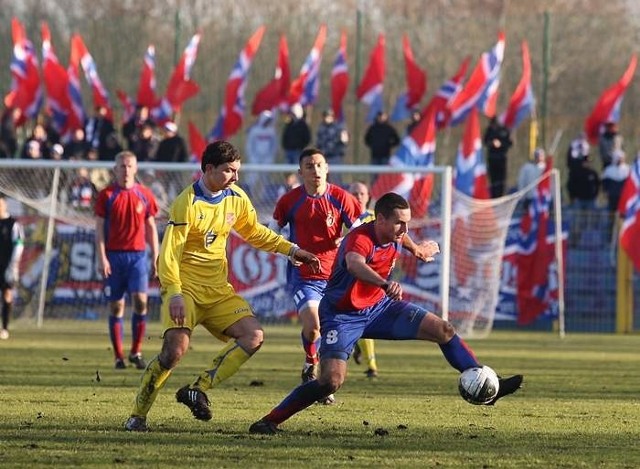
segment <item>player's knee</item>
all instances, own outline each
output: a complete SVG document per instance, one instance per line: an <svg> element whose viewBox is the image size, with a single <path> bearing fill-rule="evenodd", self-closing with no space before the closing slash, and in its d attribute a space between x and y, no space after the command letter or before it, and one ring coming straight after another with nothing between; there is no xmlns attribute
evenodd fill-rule
<svg viewBox="0 0 640 469"><path fill-rule="evenodd" d="M454 336L456 332L453 325L447 321L442 321L440 329L440 336L438 339L438 343L446 343L450 341Z"/></svg>
<svg viewBox="0 0 640 469"><path fill-rule="evenodd" d="M328 377L324 377L318 382L324 394L327 395L332 394L338 391L343 384L344 380L341 376L336 375L332 375Z"/></svg>
<svg viewBox="0 0 640 469"><path fill-rule="evenodd" d="M258 328L251 330L246 333L241 337L237 339L237 342L247 351L252 354L258 351L262 345L264 340L264 334L263 330Z"/></svg>

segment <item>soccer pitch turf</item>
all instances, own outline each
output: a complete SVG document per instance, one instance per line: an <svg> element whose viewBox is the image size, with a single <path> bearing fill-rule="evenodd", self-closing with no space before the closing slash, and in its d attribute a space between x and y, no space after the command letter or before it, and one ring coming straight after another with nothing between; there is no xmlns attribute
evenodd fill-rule
<svg viewBox="0 0 640 469"><path fill-rule="evenodd" d="M40 330L25 322L15 321L10 340L0 342L0 467L121 467L247 467L468 467L472 468L555 467L640 467L640 336L570 334L563 339L551 333L495 332L487 339L468 341L480 360L504 375L524 373L524 388L491 407L468 405L457 393L457 373L447 364L435 343L376 341L380 377L371 381L364 374L365 368L350 361L348 378L334 406L315 405L291 418L280 427L285 431L275 436L249 435L248 426L269 411L299 382L303 357L299 339L300 329L293 325L265 325L266 344L236 375L209 392L214 418L206 423L194 420L187 408L175 402L175 391L207 368L222 344L197 328L189 353L167 381L148 417L151 433L129 433L123 430L139 382L140 370L114 370L106 322L49 321ZM159 324L151 323L143 350L148 360L160 350ZM124 345L130 341L128 326Z"/></svg>

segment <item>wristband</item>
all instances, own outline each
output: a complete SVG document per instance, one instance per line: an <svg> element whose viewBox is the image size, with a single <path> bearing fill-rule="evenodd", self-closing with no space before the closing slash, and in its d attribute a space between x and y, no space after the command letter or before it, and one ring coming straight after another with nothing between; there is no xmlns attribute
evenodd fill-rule
<svg viewBox="0 0 640 469"><path fill-rule="evenodd" d="M296 252L300 249L298 245L294 244L293 244L289 251L288 256L289 258L293 260L294 257Z"/></svg>

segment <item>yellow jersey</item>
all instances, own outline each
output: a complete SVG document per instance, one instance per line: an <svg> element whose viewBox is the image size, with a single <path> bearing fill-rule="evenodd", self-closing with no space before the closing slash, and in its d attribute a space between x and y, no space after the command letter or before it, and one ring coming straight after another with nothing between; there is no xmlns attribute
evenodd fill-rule
<svg viewBox="0 0 640 469"><path fill-rule="evenodd" d="M158 269L161 286L169 297L181 293L183 284L205 285L224 288L228 286L228 269L226 251L227 240L233 228L246 242L254 247L263 250L288 255L293 244L267 227L259 223L255 209L247 195L242 189L235 185L211 196L206 194L197 182L184 189L173 202L170 209L170 217L161 244Z"/></svg>

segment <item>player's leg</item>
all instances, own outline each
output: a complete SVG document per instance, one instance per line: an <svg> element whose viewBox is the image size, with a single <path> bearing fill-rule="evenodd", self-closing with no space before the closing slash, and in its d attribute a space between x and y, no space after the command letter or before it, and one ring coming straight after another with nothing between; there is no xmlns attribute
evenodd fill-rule
<svg viewBox="0 0 640 469"><path fill-rule="evenodd" d="M142 344L146 335L148 291L149 273L147 260L145 252L129 253L130 257L130 264L128 280L128 290L130 293L133 305L133 313L131 319L131 326L132 336L131 347L129 355L129 362L133 364L137 369L142 369L146 368L146 364L142 356Z"/></svg>
<svg viewBox="0 0 640 469"><path fill-rule="evenodd" d="M9 338L9 334L8 329L10 320L12 315L13 307L13 297L12 286L7 284L4 280L0 283L0 288L2 292L2 300L1 315L2 327L0 330L0 339L4 340ZM0 272L4 272L1 269Z"/></svg>
<svg viewBox="0 0 640 469"><path fill-rule="evenodd" d="M110 339L113 349L116 369L125 369L126 365L124 361L123 345L124 335L124 312L125 302L123 297L122 299L111 301L110 304L109 329Z"/></svg>
<svg viewBox="0 0 640 469"><path fill-rule="evenodd" d="M320 325L318 307L327 281L321 280L303 280L294 275L291 280L294 301L302 327L301 336L302 345L305 353L305 361L301 376L303 382L317 378L317 369L319 361L318 352L320 337Z"/></svg>
<svg viewBox="0 0 640 469"><path fill-rule="evenodd" d="M128 278L126 253L112 252L107 252L107 256L112 268L112 272L110 276L105 279L105 295L110 305L109 328L110 338L114 353L116 369L125 369L126 367L124 360L123 346L124 334L124 316L125 302L124 297L127 287Z"/></svg>
<svg viewBox="0 0 640 469"><path fill-rule="evenodd" d="M146 417L160 391L164 386L173 369L188 350L190 339L191 330L187 328L173 328L165 331L161 353L150 361L142 375L131 416L125 424L126 429L132 431L147 431Z"/></svg>
<svg viewBox="0 0 640 469"><path fill-rule="evenodd" d="M361 351L362 355L366 361L367 365L367 369L365 372L368 377L373 378L378 377L378 371L376 358L375 353L375 343L373 339L360 339L357 343Z"/></svg>

